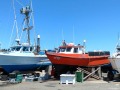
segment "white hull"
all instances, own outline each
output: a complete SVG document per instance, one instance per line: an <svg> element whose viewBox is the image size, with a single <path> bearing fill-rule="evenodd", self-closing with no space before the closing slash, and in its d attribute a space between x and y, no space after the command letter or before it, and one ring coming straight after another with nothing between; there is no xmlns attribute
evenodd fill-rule
<svg viewBox="0 0 120 90"><path fill-rule="evenodd" d="M26 53L28 54L24 53L20 53L16 54L14 53L6 54L8 53L4 54L1 53L0 56L0 65L15 65L28 64L36 64L40 62L42 60L46 59L48 58L44 55L35 55L32 53Z"/></svg>
<svg viewBox="0 0 120 90"><path fill-rule="evenodd" d="M117 58L110 58L111 66L112 64L113 69L118 71L120 74L120 57L115 57Z"/></svg>
<svg viewBox="0 0 120 90"><path fill-rule="evenodd" d="M50 64L50 63L48 59L46 56L47 55L34 55L34 53L18 53L14 52L16 53L0 53L0 67L2 67L5 71L9 73L10 72L17 70L19 71L34 70L38 68L39 67L44 66L44 62L45 63L49 62L48 64Z"/></svg>

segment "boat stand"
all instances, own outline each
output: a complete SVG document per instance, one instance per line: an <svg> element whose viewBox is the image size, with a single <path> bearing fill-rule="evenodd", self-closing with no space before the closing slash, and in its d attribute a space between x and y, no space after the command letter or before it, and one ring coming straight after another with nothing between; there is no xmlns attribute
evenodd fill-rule
<svg viewBox="0 0 120 90"><path fill-rule="evenodd" d="M83 72L83 75L85 73L86 74L84 78L83 76L83 81L90 77L92 77L98 80L101 79L102 75L101 74L101 67L100 66L98 67L87 67L87 70L86 68L84 69L80 67L77 68L78 71Z"/></svg>

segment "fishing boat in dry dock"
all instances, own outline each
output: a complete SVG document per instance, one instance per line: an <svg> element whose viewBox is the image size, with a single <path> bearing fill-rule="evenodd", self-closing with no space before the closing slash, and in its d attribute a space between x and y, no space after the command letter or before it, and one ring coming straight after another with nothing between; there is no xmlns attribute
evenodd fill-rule
<svg viewBox="0 0 120 90"><path fill-rule="evenodd" d="M24 22L24 24L26 24L26 27L24 28L23 26L23 31L25 32L26 30L27 35L27 39L26 41L28 42L22 43L21 43L20 39L17 34L16 37L17 35L16 43L17 41L16 45L10 47L8 51L4 52L0 52L0 67L1 67L8 73L15 71L19 71L34 70L38 68L39 67L44 65L44 63L46 64L50 64L50 63L46 55L41 55L39 54L40 48L40 46L39 41L40 37L38 34L38 38L36 42L37 42L37 46L36 44L32 45L31 43L30 36L30 30L34 27L29 25L30 23L30 16L32 12L31 8L30 6L26 6L24 7L20 10L21 12L21 14L25 15ZM16 14L15 16L15 23L16 21ZM15 15L15 10L14 13ZM24 26L25 26L25 25L22 25Z"/></svg>
<svg viewBox="0 0 120 90"><path fill-rule="evenodd" d="M118 71L120 74L120 46L118 44L116 48L117 51L113 54L111 58L109 59L113 69Z"/></svg>
<svg viewBox="0 0 120 90"><path fill-rule="evenodd" d="M120 74L120 48L119 39L118 42L116 46L115 51L109 59L113 69L119 72ZM112 74L112 72L109 73Z"/></svg>
<svg viewBox="0 0 120 90"><path fill-rule="evenodd" d="M111 57L109 59L112 67L113 68L109 69L107 76L109 79L109 80L113 80L115 76L116 77L117 76L118 77L120 73L120 43L119 45L120 39L118 35L118 40L117 44L115 48L115 50Z"/></svg>
<svg viewBox="0 0 120 90"><path fill-rule="evenodd" d="M66 69L70 70L70 68L76 67L76 68L80 66L85 67L92 67L99 66L107 64L111 63L110 62L108 59L109 55L110 57L110 52L106 51L100 51L86 52L85 49L85 42L84 40L84 45L79 45L81 44L75 45L72 43L66 44L62 44L64 45L60 46L58 52L50 53L51 52L46 52L46 54L49 59L53 65L55 69L56 72L63 72L60 70L64 70Z"/></svg>

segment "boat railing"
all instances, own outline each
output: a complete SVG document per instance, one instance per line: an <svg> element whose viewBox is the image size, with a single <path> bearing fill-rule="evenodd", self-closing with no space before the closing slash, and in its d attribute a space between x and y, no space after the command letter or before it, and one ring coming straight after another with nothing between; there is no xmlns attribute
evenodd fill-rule
<svg viewBox="0 0 120 90"><path fill-rule="evenodd" d="M101 52L97 51L99 52L95 51L97 52L88 52L89 56L101 56L108 55L109 57L110 53L109 51L99 51Z"/></svg>

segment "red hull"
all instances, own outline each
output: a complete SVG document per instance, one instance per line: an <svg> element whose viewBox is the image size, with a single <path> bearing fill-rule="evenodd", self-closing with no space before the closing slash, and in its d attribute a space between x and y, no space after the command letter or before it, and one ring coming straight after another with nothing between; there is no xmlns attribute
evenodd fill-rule
<svg viewBox="0 0 120 90"><path fill-rule="evenodd" d="M88 67L97 66L108 64L110 63L108 59L109 56L108 55L100 56L90 56L87 54L68 54L54 53L46 52L46 54L49 59L52 63L53 64L67 65L80 66L84 66Z"/></svg>

